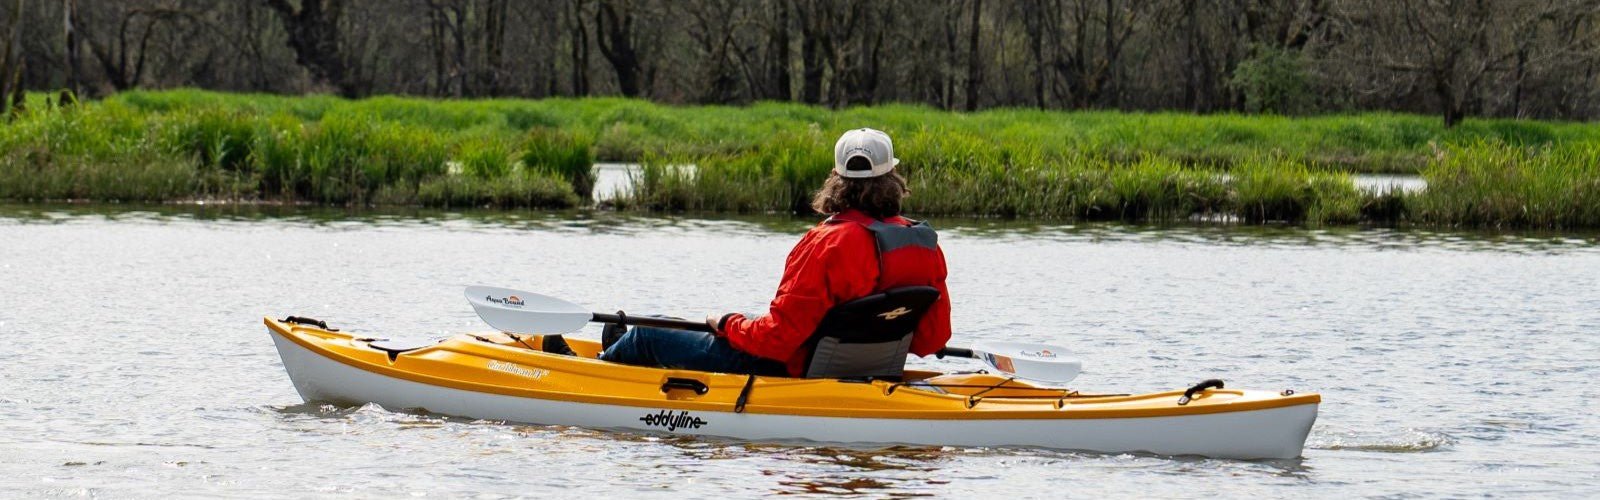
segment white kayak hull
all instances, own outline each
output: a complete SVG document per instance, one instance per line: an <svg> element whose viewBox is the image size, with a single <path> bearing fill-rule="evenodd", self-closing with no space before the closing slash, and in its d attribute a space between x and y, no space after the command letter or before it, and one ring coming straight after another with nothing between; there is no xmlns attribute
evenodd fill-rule
<svg viewBox="0 0 1600 500"><path fill-rule="evenodd" d="M271 334L295 388L305 401L353 405L372 403L391 409L410 409L468 418L640 432L724 437L752 441L806 441L847 444L999 447L1022 446L1115 453L1140 452L1167 455L1197 455L1218 458L1263 459L1298 457L1318 411L1316 404L1185 416L1088 419L904 419L787 415L659 409L510 396L425 384L359 369L314 352L277 333Z"/></svg>

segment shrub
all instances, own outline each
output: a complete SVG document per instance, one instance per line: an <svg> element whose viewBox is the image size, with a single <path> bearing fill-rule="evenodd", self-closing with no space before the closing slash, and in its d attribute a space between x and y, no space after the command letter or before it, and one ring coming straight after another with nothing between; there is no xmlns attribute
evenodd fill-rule
<svg viewBox="0 0 1600 500"><path fill-rule="evenodd" d="M1238 64L1229 82L1230 86L1244 95L1246 110L1253 113L1297 114L1309 108L1313 99L1303 58L1298 52L1270 46L1260 45L1254 47L1252 56Z"/></svg>

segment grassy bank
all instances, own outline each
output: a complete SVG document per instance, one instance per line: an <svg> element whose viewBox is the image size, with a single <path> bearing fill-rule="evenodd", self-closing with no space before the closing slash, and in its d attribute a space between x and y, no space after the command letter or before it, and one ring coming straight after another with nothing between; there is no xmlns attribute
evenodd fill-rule
<svg viewBox="0 0 1600 500"><path fill-rule="evenodd" d="M1526 146L1600 141L1600 129L1582 124L1512 120L1468 120L1453 129L1444 129L1436 117L1381 113L1296 118L1258 115L1197 115L1180 113L1072 112L1002 109L973 113L950 113L921 106L889 105L834 110L789 103L761 103L746 107L710 106L674 107L616 98L451 101L390 97L352 101L326 96L281 96L180 90L157 92L130 92L117 95L101 104L123 106L138 113L181 114L210 109L261 117L282 116L309 123L353 116L450 135L478 135L546 128L582 132L592 138L599 160L633 162L654 154L742 153L767 143L777 133L799 133L812 126L831 132L868 125L891 132L899 141L927 134L936 138L953 135L979 140L996 154L1013 156L1034 152L1045 157L1088 156L1127 161L1154 154L1188 164L1223 168L1264 156L1279 157L1312 166L1354 172L1419 172L1438 149L1487 143Z"/></svg>
<svg viewBox="0 0 1600 500"><path fill-rule="evenodd" d="M0 199L39 200L163 201L186 198L295 200L332 204L417 204L431 206L573 207L586 201L592 183L593 143L587 135L554 128L471 127L448 130L391 120L363 111L321 113L309 120L287 108L270 111L246 105L252 97L175 91L170 94L129 94L101 102L51 107L41 98L0 132ZM175 99L181 96L193 97L186 105L144 103L145 98ZM305 98L305 104L323 102L325 98ZM266 102L291 100L263 97Z"/></svg>
<svg viewBox="0 0 1600 500"><path fill-rule="evenodd" d="M567 207L585 204L593 184L591 164L598 160L642 162L646 167L629 198L617 202L624 209L759 212L800 210L830 167L832 141L842 129L869 125L892 133L913 191L910 208L920 214L1143 220L1214 219L1324 223L1381 222L1548 227L1600 227L1596 161L1600 156L1600 126L1505 120L1472 120L1445 130L1431 117L1385 114L1293 118L1261 116L999 110L968 114L897 105L832 110L777 102L743 107L670 107L614 98L446 101L385 97L353 101L324 96L291 97L187 91L129 92L77 106L50 106L39 96L0 132L0 200L71 199L157 201L189 198L280 199L335 204L380 204L442 206ZM1422 193L1364 193L1353 188L1347 172L1422 172L1431 187Z"/></svg>

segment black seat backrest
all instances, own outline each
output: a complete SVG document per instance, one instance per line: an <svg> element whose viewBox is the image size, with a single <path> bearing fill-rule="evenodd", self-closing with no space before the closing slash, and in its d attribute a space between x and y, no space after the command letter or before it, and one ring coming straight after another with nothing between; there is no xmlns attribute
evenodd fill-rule
<svg viewBox="0 0 1600 500"><path fill-rule="evenodd" d="M804 376L808 378L897 378L902 376L912 337L923 316L941 294L936 288L925 286L907 286L893 289L837 305L828 312L808 341L809 355Z"/></svg>

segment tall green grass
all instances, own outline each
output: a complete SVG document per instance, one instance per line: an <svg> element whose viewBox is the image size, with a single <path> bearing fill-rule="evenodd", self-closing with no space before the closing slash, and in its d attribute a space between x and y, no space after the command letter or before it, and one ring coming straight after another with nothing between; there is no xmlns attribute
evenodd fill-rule
<svg viewBox="0 0 1600 500"><path fill-rule="evenodd" d="M136 154L121 158L102 161L85 159L81 157L51 158L43 152L44 157L25 154L20 157L8 157L0 162L0 199L25 200L86 200L128 202L156 202L194 195L205 182L192 161L163 156Z"/></svg>
<svg viewBox="0 0 1600 500"><path fill-rule="evenodd" d="M958 114L914 105L889 105L832 110L790 103L676 107L618 98L447 100L383 97L355 100L176 90L122 93L100 101L65 107L35 106L0 129L0 198L164 201L189 198L278 199L334 204L413 204L444 206L564 207L586 204L593 190L596 160L643 162L630 196L615 201L620 209L804 213L813 191L829 173L832 141L841 130L869 125L892 134L912 191L906 207L917 214L1096 219L1286 221L1318 224L1415 222L1428 224L1557 227L1600 226L1596 160L1600 160L1600 128L1584 124L1506 120L1470 120L1446 130L1432 117L1379 113L1298 118L1264 116L1004 109ZM1431 185L1422 193L1367 193L1353 188L1348 172L1421 172Z"/></svg>
<svg viewBox="0 0 1600 500"><path fill-rule="evenodd" d="M631 195L623 200L621 206L651 210L675 210L753 212L807 212L813 191L826 179L832 167L832 142L825 140L819 130L811 129L796 133L779 133L768 142L741 153L720 153L696 156L682 154L647 157L643 163L641 175L633 181Z"/></svg>
<svg viewBox="0 0 1600 500"><path fill-rule="evenodd" d="M1456 147L1441 151L1423 172L1430 187L1407 202L1413 219L1429 223L1457 225L1560 228L1600 227L1600 144L1523 147L1500 144L1485 144L1467 147Z"/></svg>
<svg viewBox="0 0 1600 500"><path fill-rule="evenodd" d="M734 153L749 151L780 133L798 134L813 126L830 133L861 126L879 127L903 142L921 134L964 134L981 139L989 149L1000 151L1035 151L1054 156L1077 154L1131 162L1152 153L1191 164L1225 167L1257 157L1274 156L1315 167L1360 172L1419 172L1435 149L1489 143L1524 146L1600 141L1600 130L1585 124L1473 118L1447 130L1434 117L1385 113L1296 117L1227 114L1209 115L1099 111L1064 112L1023 109L996 109L975 113L953 113L915 105L886 105L832 110L791 103L761 103L743 107L717 106L676 107L620 98L444 100L392 97L346 100L325 96L296 97L175 90L120 93L95 106L112 103L141 113L163 115L215 108L255 116L287 115L304 122L318 122L330 115L364 116L381 123L409 125L448 135L492 131L516 136L541 127L588 136L598 160L637 161L648 155Z"/></svg>
<svg viewBox="0 0 1600 500"><path fill-rule="evenodd" d="M564 179L571 185L575 195L586 199L591 197L595 181L593 166L595 162L593 141L587 133L579 132L573 133L545 127L532 128L525 139L520 158L521 164L529 171Z"/></svg>
<svg viewBox="0 0 1600 500"><path fill-rule="evenodd" d="M324 97L292 98L177 91L169 93L123 94L105 101L65 107L35 107L0 130L0 198L35 200L67 199L161 201L189 198L280 199L336 204L418 204L443 206L572 207L582 202L576 187L592 184L590 143L563 133L524 136L498 127L439 128L439 123L385 118L413 116L406 105L390 109ZM453 125L471 126L475 119L456 118ZM461 166L461 173L451 174L450 165Z"/></svg>
<svg viewBox="0 0 1600 500"><path fill-rule="evenodd" d="M1358 190L1348 174L1317 172L1297 163L1275 164L1255 160L1230 172L1235 195L1233 199L1234 211L1242 219L1249 222L1257 222L1277 220L1304 221L1322 224L1351 223L1361 221L1362 207L1368 196Z"/></svg>

